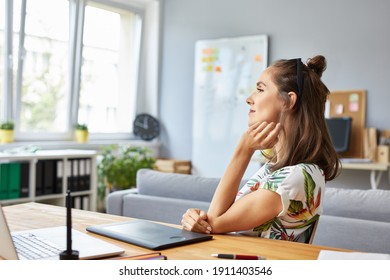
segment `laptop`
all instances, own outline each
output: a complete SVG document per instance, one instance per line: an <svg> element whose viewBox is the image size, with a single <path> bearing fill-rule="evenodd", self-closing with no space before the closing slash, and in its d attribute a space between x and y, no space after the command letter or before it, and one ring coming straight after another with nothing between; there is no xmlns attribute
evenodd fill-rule
<svg viewBox="0 0 390 280"><path fill-rule="evenodd" d="M59 260L59 253L66 249L66 226L54 227L21 231L14 232L10 232L4 213L0 204L0 257L9 260ZM125 251L122 248L98 239L76 230L72 229L72 248L79 251L79 259L95 259L119 255Z"/></svg>
<svg viewBox="0 0 390 280"><path fill-rule="evenodd" d="M211 235L192 232L187 231L177 228L149 221L141 220L131 220L131 221L91 226L87 227L86 230L95 233L108 237L153 250L159 250L205 241L212 239Z"/></svg>

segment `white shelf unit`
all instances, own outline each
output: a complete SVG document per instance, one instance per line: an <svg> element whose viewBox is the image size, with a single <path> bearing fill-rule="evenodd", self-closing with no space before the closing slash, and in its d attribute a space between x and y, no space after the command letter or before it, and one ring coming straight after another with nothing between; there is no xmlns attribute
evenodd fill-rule
<svg viewBox="0 0 390 280"><path fill-rule="evenodd" d="M97 162L96 160L97 152L93 150L86 150L69 149L65 150L41 150L31 153L24 153L10 154L0 153L0 163L21 162L29 162L29 186L28 197L10 199L0 200L1 205L5 205L29 202L39 202L63 206L65 206L65 200L68 187L68 178L70 175L68 162L74 159L90 159L90 182L88 190L78 191L72 191L71 194L74 198L88 197L88 206L86 210L96 211L97 193ZM62 161L62 188L61 193L36 195L36 168L38 160L58 160ZM77 208L77 204L73 206Z"/></svg>

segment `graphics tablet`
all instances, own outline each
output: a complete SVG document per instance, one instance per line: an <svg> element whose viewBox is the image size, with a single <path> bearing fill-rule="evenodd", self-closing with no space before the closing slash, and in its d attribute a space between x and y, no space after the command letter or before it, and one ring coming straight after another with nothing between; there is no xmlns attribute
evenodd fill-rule
<svg viewBox="0 0 390 280"><path fill-rule="evenodd" d="M212 239L211 235L197 233L186 231L181 229L143 220L131 220L131 221L91 226L87 227L86 230L95 233L108 237L136 245L154 250L160 250L169 248Z"/></svg>

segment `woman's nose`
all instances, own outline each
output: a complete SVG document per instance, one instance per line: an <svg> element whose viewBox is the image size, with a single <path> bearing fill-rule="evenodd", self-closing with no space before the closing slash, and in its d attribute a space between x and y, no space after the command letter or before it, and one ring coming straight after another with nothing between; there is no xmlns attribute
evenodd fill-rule
<svg viewBox="0 0 390 280"><path fill-rule="evenodd" d="M253 103L253 101L251 97L253 96L251 95L246 99L246 103L249 105L252 105Z"/></svg>

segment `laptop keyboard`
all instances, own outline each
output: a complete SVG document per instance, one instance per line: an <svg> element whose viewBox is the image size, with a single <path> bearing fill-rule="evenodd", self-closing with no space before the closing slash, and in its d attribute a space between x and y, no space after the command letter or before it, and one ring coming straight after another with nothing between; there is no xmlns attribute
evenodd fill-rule
<svg viewBox="0 0 390 280"><path fill-rule="evenodd" d="M30 233L24 233L22 234L13 234L12 236L15 246L18 255L20 259L28 259L26 260L36 259L49 258L55 256L59 256L59 253L66 249L65 248L61 248L55 244L47 240Z"/></svg>

